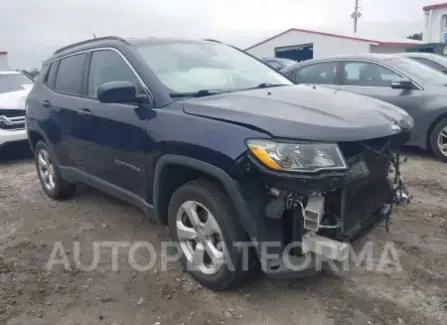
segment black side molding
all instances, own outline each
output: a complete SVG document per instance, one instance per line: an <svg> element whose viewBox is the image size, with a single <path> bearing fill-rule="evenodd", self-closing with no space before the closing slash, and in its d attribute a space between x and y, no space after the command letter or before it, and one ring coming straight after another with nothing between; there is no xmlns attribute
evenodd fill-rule
<svg viewBox="0 0 447 325"><path fill-rule="evenodd" d="M161 181L160 178L161 172L165 166L172 165L178 165L192 168L207 174L221 182L231 199L239 215L240 220L245 230L249 235L252 241L257 241L255 234L255 228L250 217L245 201L242 196L239 186L225 171L217 167L202 161L192 158L179 155L165 154L159 158L156 165L153 186L153 203L155 212L160 220L160 208L158 203L160 199L160 194L159 190Z"/></svg>

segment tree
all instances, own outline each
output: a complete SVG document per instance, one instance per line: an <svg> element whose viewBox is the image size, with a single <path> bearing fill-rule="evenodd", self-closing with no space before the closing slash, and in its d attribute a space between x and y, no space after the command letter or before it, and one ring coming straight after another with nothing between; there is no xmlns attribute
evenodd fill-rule
<svg viewBox="0 0 447 325"><path fill-rule="evenodd" d="M422 41L423 37L423 33L416 33L414 34L413 34L407 37L409 39L415 40L419 40Z"/></svg>

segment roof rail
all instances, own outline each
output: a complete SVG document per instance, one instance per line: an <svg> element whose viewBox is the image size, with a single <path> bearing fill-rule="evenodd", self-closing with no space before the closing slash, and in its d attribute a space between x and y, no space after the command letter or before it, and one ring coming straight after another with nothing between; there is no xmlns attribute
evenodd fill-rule
<svg viewBox="0 0 447 325"><path fill-rule="evenodd" d="M214 42L219 43L223 43L219 41L214 39L202 39L205 41Z"/></svg>
<svg viewBox="0 0 447 325"><path fill-rule="evenodd" d="M118 41L126 42L127 41L123 38L116 36L106 36L104 37L99 37L79 42L60 48L53 53L53 55L60 53L71 48L72 48L90 43L101 41L113 40Z"/></svg>

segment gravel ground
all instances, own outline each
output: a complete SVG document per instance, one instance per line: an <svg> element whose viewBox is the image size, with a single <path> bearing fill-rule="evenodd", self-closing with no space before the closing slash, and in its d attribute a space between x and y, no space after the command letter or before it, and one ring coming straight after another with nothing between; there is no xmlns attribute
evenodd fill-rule
<svg viewBox="0 0 447 325"><path fill-rule="evenodd" d="M389 240L397 250L401 271L396 270L396 263L387 264L384 270L368 270L364 263L342 272L326 273L302 280L286 281L275 281L265 277L257 277L238 291L217 293L204 289L182 272L180 265L174 264L166 271L160 271L159 266L146 272L138 272L131 268L127 258L126 248L120 249L118 254L119 270L114 272L111 267L111 249L102 249L98 266L92 271L81 271L74 267L74 242L81 242L81 261L85 264L91 263L92 241L150 241L158 251L161 241L168 238L168 233L164 226L151 223L140 211L88 188L80 188L72 200L61 202L52 201L42 192L31 158L21 155L8 160L4 158L10 154L0 153L0 229L0 325L37 324L67 325L84 324L148 325L205 324L277 325L306 324L447 324L447 166L426 155L409 153L409 161L402 167L414 199L409 206L399 208L394 215L389 234L381 225L364 239L374 243L374 262L380 259L382 249ZM55 242L61 242L73 269L67 270L61 265L56 265L49 272L46 267ZM140 265L147 261L147 250L141 249L135 255Z"/></svg>

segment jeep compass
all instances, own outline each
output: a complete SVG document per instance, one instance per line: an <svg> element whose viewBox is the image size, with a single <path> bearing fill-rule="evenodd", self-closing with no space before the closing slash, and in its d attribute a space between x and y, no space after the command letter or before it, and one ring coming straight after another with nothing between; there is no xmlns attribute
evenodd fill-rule
<svg viewBox="0 0 447 325"><path fill-rule="evenodd" d="M74 194L77 184L87 184L138 207L154 220L167 224L185 267L199 283L216 290L231 288L241 283L257 268L270 276L280 278L304 276L316 270L318 262L345 261L350 241L365 234L381 221L388 220L395 202L396 190L402 187L399 170L398 148L408 140L413 121L402 109L381 101L347 92L315 86L296 85L261 61L231 46L209 40L147 39L125 39L105 36L61 48L45 61L39 77L28 98L26 122L29 141L34 153L38 177L45 192L53 199L66 199Z"/></svg>

